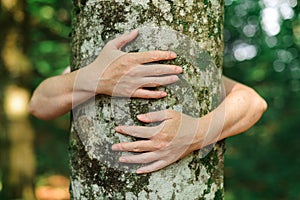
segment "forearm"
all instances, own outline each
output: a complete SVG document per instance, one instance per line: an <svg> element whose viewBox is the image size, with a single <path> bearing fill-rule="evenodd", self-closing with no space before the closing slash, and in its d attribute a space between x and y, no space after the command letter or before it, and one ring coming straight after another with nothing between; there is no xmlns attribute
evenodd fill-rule
<svg viewBox="0 0 300 200"><path fill-rule="evenodd" d="M145 123L163 122L158 125L153 127L137 126L118 126L115 130L120 133L134 137L144 139L133 142L121 142L112 146L112 150L118 151L142 153L137 155L125 156L120 157L120 162L129 163L148 163L148 165L142 167L137 170L137 173L147 173L158 170L184 157L193 151L201 149L206 146L228 137L238 134L252 126L259 119L266 108L266 103L255 91L248 87L227 78L223 77L224 84L227 96L224 100L215 110L200 118L194 118L174 110L164 110L142 114L137 116L139 120Z"/></svg>
<svg viewBox="0 0 300 200"><path fill-rule="evenodd" d="M75 88L75 80L77 76L78 71L74 72L49 78L42 82L34 92L30 101L29 108L30 113L39 118L45 120L52 119L59 116L64 114L71 110L73 107L83 102L93 96L93 94L86 91L80 90L79 88Z"/></svg>
<svg viewBox="0 0 300 200"><path fill-rule="evenodd" d="M235 91L228 95L227 100L223 103L225 103L225 121L220 139L221 140L228 137L235 135L247 130L255 124L261 117L267 108L267 105L264 99L263 99L252 89L248 88L247 90L239 89Z"/></svg>
<svg viewBox="0 0 300 200"><path fill-rule="evenodd" d="M120 50L123 46L134 39L138 35L138 31L136 30L120 36L106 44L96 59L88 65L74 72L67 74L50 78L42 82L34 93L30 103L30 113L41 119L51 119L59 116L69 111L76 106L97 94L103 94L111 96L116 96L152 99L162 98L166 96L166 92L147 89L150 87L154 87L171 84L179 80L176 74L180 74L182 71L181 67L172 65L162 64L157 64L157 61L176 59L176 53L168 51L157 51L139 52L127 53ZM148 66L147 63L156 63Z"/></svg>
<svg viewBox="0 0 300 200"><path fill-rule="evenodd" d="M197 142L196 149L200 149L207 145L214 143L228 137L236 135L248 129L256 123L260 118L266 109L267 105L265 101L252 89L244 85L235 83L227 91L228 94L222 103L213 111L204 117L199 119L197 135Z"/></svg>

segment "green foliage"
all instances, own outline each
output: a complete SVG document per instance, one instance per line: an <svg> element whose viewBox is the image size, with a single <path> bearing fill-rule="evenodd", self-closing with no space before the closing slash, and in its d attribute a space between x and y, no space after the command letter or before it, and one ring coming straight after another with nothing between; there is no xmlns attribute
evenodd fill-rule
<svg viewBox="0 0 300 200"><path fill-rule="evenodd" d="M299 199L300 177L299 167L300 159L297 155L300 151L298 143L300 139L298 117L300 110L299 98L300 82L299 52L300 42L300 23L299 4L294 9L294 15L293 19L280 19L280 33L274 36L268 36L261 26L263 3L258 1L236 0L226 0L225 38L226 46L224 60L224 74L234 79L253 87L267 100L269 108L260 122L245 134L227 140L227 148L225 168L226 199ZM31 39L30 54L37 77L32 81L34 85L45 78L59 73L68 65L69 53L70 13L70 1L47 0L28 0L28 11L31 16ZM58 122L45 123L34 121L39 130L52 130L45 136L41 137L37 140L38 172L42 174L55 170L57 161L67 159L65 154L64 158L60 157L65 148L67 138L61 135L64 129L56 128ZM255 47L256 55L248 60L238 61L234 55L236 48L243 43ZM46 144L50 142L56 146L59 151L51 151L50 156L46 153L52 147ZM64 160L59 166L66 168L57 170L68 171ZM42 128L47 124L47 128Z"/></svg>
<svg viewBox="0 0 300 200"><path fill-rule="evenodd" d="M294 6L294 17L290 19L280 19L280 32L273 36L268 36L261 25L263 3L268 1L240 0L225 0L226 7L225 32L225 38L226 44L224 60L224 74L234 79L253 87L267 100L269 108L260 122L244 134L227 140L227 147L225 167L225 187L227 200L248 199L300 199L300 174L299 170L300 162L299 152L300 130L299 118L300 108L300 63L299 58L300 52L300 5ZM71 1L47 0L27 0L27 11L29 15L30 42L28 48L28 52L34 69L30 83L32 90L45 78L61 73L65 67L69 65L70 50L69 46ZM42 122L36 119L32 119L36 135L37 176L49 173L68 173L67 157L68 135L68 116L49 122ZM248 55L236 55L238 48L248 50ZM286 2L298 2L291 0ZM0 72L5 71L1 67ZM270 0L274 3L279 1Z"/></svg>
<svg viewBox="0 0 300 200"><path fill-rule="evenodd" d="M280 19L280 32L273 36L268 36L262 27L262 14L264 6L262 2L255 1L239 0L234 1L228 0L226 8L225 30L226 46L224 64L224 74L230 77L253 87L267 100L269 108L259 123L244 134L227 140L227 149L225 165L225 179L227 195L228 199L300 199L300 192L295 188L300 188L300 174L299 169L300 159L297 155L300 151L299 145L296 145L300 139L299 130L300 97L299 92L300 88L299 43L299 35L295 31L299 29L300 14L299 4L294 9L294 17L291 19ZM234 56L234 51L239 43L246 43L254 46L257 50L257 55L251 59L238 62ZM254 33L246 29L251 27L255 29ZM288 2L298 2L294 1L285 1Z"/></svg>
<svg viewBox="0 0 300 200"><path fill-rule="evenodd" d="M34 82L34 86L43 79L47 77L59 74L69 65L69 57L70 51L69 42L69 38L71 27L70 23L71 5L71 1L67 1L49 0L46 1L42 0L28 0L28 4L27 8L30 16L30 33L31 37L30 48L29 54L35 70L36 74L42 78Z"/></svg>
<svg viewBox="0 0 300 200"><path fill-rule="evenodd" d="M69 46L71 26L71 1L47 0L27 0L27 11L30 17L30 37L29 54L34 70L31 81L32 90L44 79L51 76L60 74L69 64L70 47ZM36 148L37 170L37 177L41 176L45 174L57 173L68 174L68 139L69 115L57 119L46 122L31 118L36 134L35 144Z"/></svg>

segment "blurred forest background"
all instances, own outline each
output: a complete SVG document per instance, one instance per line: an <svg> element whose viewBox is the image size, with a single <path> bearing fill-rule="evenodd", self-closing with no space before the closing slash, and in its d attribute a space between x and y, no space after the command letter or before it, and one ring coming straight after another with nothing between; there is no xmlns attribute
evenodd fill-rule
<svg viewBox="0 0 300 200"><path fill-rule="evenodd" d="M225 179L226 200L281 199L300 199L300 102L300 3L296 0L225 0L226 7L225 14L225 35L224 74L234 79L252 87L257 91L267 100L269 108L259 123L244 134L228 139L226 144ZM69 115L50 121L40 121L27 114L27 103L33 90L45 78L59 74L69 65L71 21L71 1L51 0L1 0L0 11L0 80L0 199L33 199L35 195L40 199L68 199L68 141Z"/></svg>

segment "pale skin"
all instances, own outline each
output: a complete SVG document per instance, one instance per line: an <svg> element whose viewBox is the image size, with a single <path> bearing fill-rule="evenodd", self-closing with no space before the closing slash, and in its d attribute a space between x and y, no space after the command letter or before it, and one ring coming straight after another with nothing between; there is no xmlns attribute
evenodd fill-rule
<svg viewBox="0 0 300 200"><path fill-rule="evenodd" d="M201 118L194 118L173 110L166 110L138 115L139 120L146 123L161 122L158 126L151 127L131 126L119 126L115 128L118 133L145 139L133 142L113 144L112 149L116 151L141 152L137 155L119 157L119 162L149 164L135 171L140 174L156 171L167 166L184 157L190 153L228 137L236 135L248 129L258 121L268 106L266 102L251 88L226 77L222 77L226 95L221 104L211 112ZM182 72L181 67L172 65L154 64L150 66L146 64L161 60L170 60L176 58L176 53L168 51L152 51L140 53L125 53L120 50L124 45L132 40L137 36L138 32L134 31L129 34L125 34L108 43L103 49L95 61L82 69L62 75L49 78L42 82L35 91L30 102L30 113L41 119L52 119L68 112L75 106L87 100L97 94L106 94L112 96L122 96L142 98L162 98L166 96L165 92L149 90L145 88L174 83L178 80L177 75ZM111 60L103 61L108 56Z"/></svg>
<svg viewBox="0 0 300 200"><path fill-rule="evenodd" d="M66 113L79 104L87 100L97 94L106 94L112 96L121 96L143 98L164 98L167 94L162 91L155 91L144 88L147 87L155 87L161 85L165 85L173 83L178 80L177 74L181 74L182 70L180 66L158 64L146 65L156 61L176 59L176 53L168 51L153 51L137 53L125 53L120 50L125 44L131 41L138 35L138 31L135 30L130 33L125 34L109 42L100 53L96 60L87 66L71 73L67 73L62 75L52 77L43 81L34 92L30 102L30 112L37 117L45 120L54 118ZM157 75L166 75L159 77Z"/></svg>

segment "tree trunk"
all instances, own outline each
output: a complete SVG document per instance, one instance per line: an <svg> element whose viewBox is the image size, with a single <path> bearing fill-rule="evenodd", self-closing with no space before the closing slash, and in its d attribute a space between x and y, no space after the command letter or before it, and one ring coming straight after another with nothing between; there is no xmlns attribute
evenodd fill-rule
<svg viewBox="0 0 300 200"><path fill-rule="evenodd" d="M158 89L167 91L168 95L165 99L154 100L119 98L113 98L103 95L99 95L73 110L70 142L71 170L71 195L73 199L223 199L224 194L223 185L223 163L224 143L221 142L200 151L196 151L173 164L156 172L144 175L138 175L134 172L138 165L127 165L118 163L118 159L123 153L110 151L111 145L123 141L133 141L133 138L122 136L114 132L114 127L118 125L138 125L142 124L135 119L138 114L165 109L173 109L195 117L201 117L216 107L221 102L221 72L223 45L223 0L196 1L178 0L145 0L141 1L133 0L114 0L110 1L92 0L85 1L73 1L75 7L74 12L72 42L72 69L75 70L88 64L94 60L106 41L123 32L138 28L140 33L137 39L125 48L125 51L143 51L155 49L175 51L178 56L175 61L170 62L183 67L183 73L177 83Z"/></svg>

